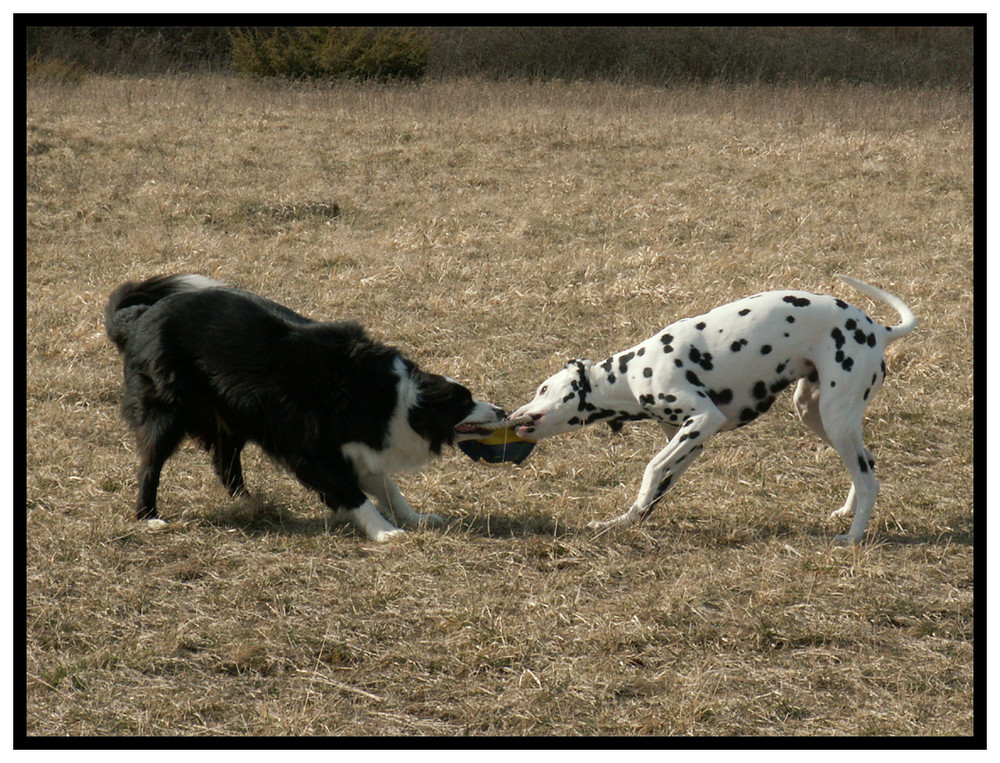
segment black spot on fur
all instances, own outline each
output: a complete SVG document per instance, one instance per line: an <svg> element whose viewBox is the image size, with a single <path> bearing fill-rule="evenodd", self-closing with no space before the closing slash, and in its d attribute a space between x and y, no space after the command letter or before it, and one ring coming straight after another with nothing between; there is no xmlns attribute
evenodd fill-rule
<svg viewBox="0 0 1000 763"><path fill-rule="evenodd" d="M805 307L811 304L810 300L806 298L799 298L792 295L788 295L783 298L783 301L792 305L795 307Z"/></svg>
<svg viewBox="0 0 1000 763"><path fill-rule="evenodd" d="M636 353L638 357L640 357L644 355L646 350L645 347L640 347Z"/></svg>
<svg viewBox="0 0 1000 763"><path fill-rule="evenodd" d="M740 316L745 316L751 312L750 308L746 308L738 312L739 317Z"/></svg>
<svg viewBox="0 0 1000 763"><path fill-rule="evenodd" d="M701 366L704 370L709 371L713 369L712 354L707 352L703 353L693 346L690 347L689 357L691 361Z"/></svg>
<svg viewBox="0 0 1000 763"><path fill-rule="evenodd" d="M586 424L590 424L603 418L613 417L617 414L613 411L607 410L599 410L589 415L583 423Z"/></svg>
<svg viewBox="0 0 1000 763"><path fill-rule="evenodd" d="M641 406L646 407L653 405L655 401L654 395L650 394L644 394L639 396L639 401Z"/></svg>
<svg viewBox="0 0 1000 763"><path fill-rule="evenodd" d="M850 331L856 330L857 325L856 321L853 319L849 319L845 324L845 328Z"/></svg>
<svg viewBox="0 0 1000 763"><path fill-rule="evenodd" d="M616 381L616 377L613 373L608 375L607 379L609 383L610 384L614 384Z"/></svg>
<svg viewBox="0 0 1000 763"><path fill-rule="evenodd" d="M645 378L649 378L653 376L653 371L651 367L645 367L643 370L643 375Z"/></svg>
<svg viewBox="0 0 1000 763"><path fill-rule="evenodd" d="M709 391L709 396L713 403L717 405L725 405L731 403L733 399L733 391L729 388L717 391L713 390Z"/></svg>
<svg viewBox="0 0 1000 763"><path fill-rule="evenodd" d="M761 400L767 396L767 386L764 381L759 381L752 387L751 393L754 399Z"/></svg>
<svg viewBox="0 0 1000 763"><path fill-rule="evenodd" d="M758 414L762 414L766 412L771 407L774 402L776 398L774 396L770 396L759 402L756 406L756 410Z"/></svg>
<svg viewBox="0 0 1000 763"><path fill-rule="evenodd" d="M818 372L815 368L807 375L807 380L812 383L818 383L819 379Z"/></svg>
<svg viewBox="0 0 1000 763"><path fill-rule="evenodd" d="M846 340L843 334L840 330L841 329L834 327L831 332L831 337L835 340L835 345L838 349L842 347Z"/></svg>
<svg viewBox="0 0 1000 763"><path fill-rule="evenodd" d="M634 357L635 353L633 352L628 352L619 357L618 366L620 373L625 374L627 371L629 361Z"/></svg>
<svg viewBox="0 0 1000 763"><path fill-rule="evenodd" d="M777 366L776 371L776 373L781 374L786 367L789 361L785 361Z"/></svg>
<svg viewBox="0 0 1000 763"><path fill-rule="evenodd" d="M704 329L707 325L703 322L700 322L695 325L696 329L700 331Z"/></svg>
<svg viewBox="0 0 1000 763"><path fill-rule="evenodd" d="M794 323L795 321L795 317L790 315L786 317L786 321L789 323Z"/></svg>
<svg viewBox="0 0 1000 763"><path fill-rule="evenodd" d="M868 463L863 456L858 456L858 464L861 472L867 473L869 469Z"/></svg>
<svg viewBox="0 0 1000 763"><path fill-rule="evenodd" d="M688 382L695 386L701 387L703 385L701 381L697 375L693 371L688 370L685 375Z"/></svg>
<svg viewBox="0 0 1000 763"><path fill-rule="evenodd" d="M743 408L740 412L738 417L741 424L747 424L759 416L758 412L751 408Z"/></svg>
<svg viewBox="0 0 1000 763"><path fill-rule="evenodd" d="M772 394L776 394L788 387L790 383L790 379L780 379L775 382L771 384L769 388Z"/></svg>
<svg viewBox="0 0 1000 763"><path fill-rule="evenodd" d="M849 306L849 304L838 298L834 300L837 307L841 309L847 309Z"/></svg>
<svg viewBox="0 0 1000 763"><path fill-rule="evenodd" d="M612 369L613 365L613 357L609 357L603 361L600 366L604 371L610 373Z"/></svg>
<svg viewBox="0 0 1000 763"><path fill-rule="evenodd" d="M867 336L863 330L857 329L854 333L854 338L857 343L863 345L867 343Z"/></svg>
<svg viewBox="0 0 1000 763"><path fill-rule="evenodd" d="M743 346L747 345L748 341L745 339L739 339L741 340L735 341L731 344L730 348L732 352L737 352L741 350Z"/></svg>
<svg viewBox="0 0 1000 763"><path fill-rule="evenodd" d="M768 344L766 344L762 346L761 351L761 355L765 355L769 354L772 350L772 346Z"/></svg>
<svg viewBox="0 0 1000 763"><path fill-rule="evenodd" d="M875 347L877 342L877 338L874 333L868 335L867 339L867 343L869 347Z"/></svg>
<svg viewBox="0 0 1000 763"><path fill-rule="evenodd" d="M683 367L683 362L681 359L677 358L674 361L675 366L679 368Z"/></svg>

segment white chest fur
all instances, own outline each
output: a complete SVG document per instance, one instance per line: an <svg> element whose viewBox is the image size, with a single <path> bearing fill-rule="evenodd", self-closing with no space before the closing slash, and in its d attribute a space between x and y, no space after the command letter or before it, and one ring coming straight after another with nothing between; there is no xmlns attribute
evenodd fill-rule
<svg viewBox="0 0 1000 763"><path fill-rule="evenodd" d="M393 370L399 376L396 405L391 417L386 438L380 450L358 442L345 443L341 448L343 455L352 463L359 474L390 474L400 471L416 470L425 465L431 458L430 443L410 427L407 414L418 402L419 390L409 375L401 359L397 359Z"/></svg>

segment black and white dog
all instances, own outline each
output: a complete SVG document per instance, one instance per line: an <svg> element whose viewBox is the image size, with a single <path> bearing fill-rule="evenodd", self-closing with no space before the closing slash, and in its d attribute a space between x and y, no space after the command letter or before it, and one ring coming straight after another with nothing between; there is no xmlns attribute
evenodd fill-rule
<svg viewBox="0 0 1000 763"><path fill-rule="evenodd" d="M876 323L861 310L837 298L798 291L769 291L722 306L703 315L679 320L644 342L595 364L588 360L572 361L540 385L533 400L513 413L511 419L532 418L515 430L521 438L535 440L563 433L602 420L617 428L629 420L655 419L667 435L668 443L647 465L638 498L629 510L614 520L590 523L596 528L630 524L645 518L716 432L742 427L768 410L781 390L797 381L793 401L800 420L837 451L853 480L846 503L831 516L854 516L849 531L836 540L859 543L879 492L872 455L861 440L864 409L885 380L884 347L916 328L916 317L904 302L889 293L847 277L838 276L865 294L890 306L900 314L902 323L889 328Z"/></svg>
<svg viewBox="0 0 1000 763"><path fill-rule="evenodd" d="M240 455L245 442L254 442L320 495L326 506L352 519L373 540L381 541L401 531L382 516L368 495L401 526L440 522L438 515L414 513L389 475L397 471L419 468L447 444L488 435L504 418L503 410L473 398L468 389L449 378L424 372L395 349L371 340L357 323L316 322L269 300L198 275L172 275L120 286L111 296L105 311L106 332L123 355L125 383L123 414L135 433L139 455L137 517L155 527L165 524L157 518L156 495L162 466L187 434L211 453L215 471L233 497L245 492Z"/></svg>

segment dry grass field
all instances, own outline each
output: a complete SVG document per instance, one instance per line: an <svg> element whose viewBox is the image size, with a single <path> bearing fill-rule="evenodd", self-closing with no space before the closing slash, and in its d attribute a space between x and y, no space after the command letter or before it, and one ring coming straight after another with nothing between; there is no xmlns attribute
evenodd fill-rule
<svg viewBox="0 0 1000 763"><path fill-rule="evenodd" d="M76 85L30 81L27 94L26 734L30 735L969 735L973 733L973 112L969 93L842 87L631 87L613 84L438 82L402 87L278 85L208 75L157 79L91 77ZM585 523L626 510L663 435L649 422L615 433L603 426L541 443L522 466L473 464L456 450L399 483L415 508L449 517L449 524L378 545L324 515L319 500L251 447L244 461L251 497L231 502L202 452L186 444L164 470L160 506L170 531L149 534L133 522L135 450L118 410L122 368L100 317L108 293L123 280L176 271L200 272L258 292L313 317L355 318L426 368L463 380L480 396L512 410L568 357L604 358L676 319L761 290L786 287L833 292L892 324L898 317L832 278L839 271L889 289L911 304L922 324L888 352L889 378L867 413L866 440L877 456L882 489L865 544L849 550L831 544L845 524L826 518L843 500L849 477L837 457L794 419L788 392L760 422L716 438L643 526L597 535Z"/></svg>

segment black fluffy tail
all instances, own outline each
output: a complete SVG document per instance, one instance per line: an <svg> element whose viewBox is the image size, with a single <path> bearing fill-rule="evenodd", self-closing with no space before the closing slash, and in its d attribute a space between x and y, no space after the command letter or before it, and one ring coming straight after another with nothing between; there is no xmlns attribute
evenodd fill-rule
<svg viewBox="0 0 1000 763"><path fill-rule="evenodd" d="M190 274L157 276L141 283L127 282L116 289L111 295L105 310L105 324L107 335L120 351L125 348L133 322L152 305L161 299L176 293L204 288L224 286L225 285L204 276Z"/></svg>

